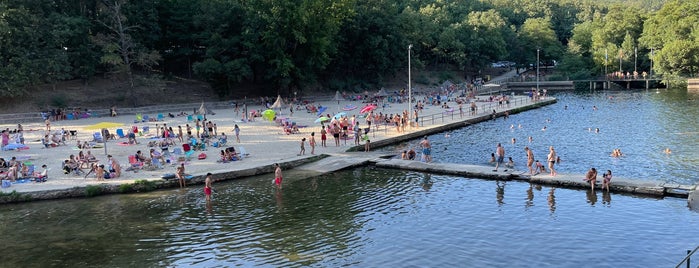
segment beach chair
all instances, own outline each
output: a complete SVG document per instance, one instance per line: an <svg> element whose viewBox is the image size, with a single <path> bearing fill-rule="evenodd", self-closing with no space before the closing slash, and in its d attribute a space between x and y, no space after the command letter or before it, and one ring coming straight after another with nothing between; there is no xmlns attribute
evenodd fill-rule
<svg viewBox="0 0 699 268"><path fill-rule="evenodd" d="M139 169L143 167L143 163L137 160L135 155L129 155L128 158L130 164L132 168L139 168Z"/></svg>
<svg viewBox="0 0 699 268"><path fill-rule="evenodd" d="M134 123L138 123L143 121L143 116L139 113L137 114L136 115L136 120L135 118Z"/></svg>
<svg viewBox="0 0 699 268"><path fill-rule="evenodd" d="M197 119L201 121L202 120L204 120L204 116L200 114L198 116L197 114Z"/></svg>
<svg viewBox="0 0 699 268"><path fill-rule="evenodd" d="M74 114L68 113L66 116L67 120L71 120L75 119L73 115Z"/></svg>
<svg viewBox="0 0 699 268"><path fill-rule="evenodd" d="M193 116L191 115L187 115L187 121L190 122L194 121Z"/></svg>
<svg viewBox="0 0 699 268"><path fill-rule="evenodd" d="M245 158L250 156L249 155L245 149L244 147L240 146L238 148L238 153L239 159L243 160L241 159Z"/></svg>
<svg viewBox="0 0 699 268"><path fill-rule="evenodd" d="M142 128L142 132L145 133L149 133L149 126L143 126Z"/></svg>
<svg viewBox="0 0 699 268"><path fill-rule="evenodd" d="M157 116L157 121L164 121L164 115L162 113L158 113Z"/></svg>
<svg viewBox="0 0 699 268"><path fill-rule="evenodd" d="M149 122L150 120L149 116L147 115L143 115L142 118L142 122Z"/></svg>
<svg viewBox="0 0 699 268"><path fill-rule="evenodd" d="M93 135L93 141L96 142L100 143L104 142L103 136L102 136L101 132L94 132Z"/></svg>
<svg viewBox="0 0 699 268"><path fill-rule="evenodd" d="M191 147L190 144L184 143L186 144L182 144L182 148L184 153L185 161L191 160L190 159L191 157L194 152Z"/></svg>
<svg viewBox="0 0 699 268"><path fill-rule="evenodd" d="M116 129L116 133L119 138L125 138L124 130L122 129Z"/></svg>

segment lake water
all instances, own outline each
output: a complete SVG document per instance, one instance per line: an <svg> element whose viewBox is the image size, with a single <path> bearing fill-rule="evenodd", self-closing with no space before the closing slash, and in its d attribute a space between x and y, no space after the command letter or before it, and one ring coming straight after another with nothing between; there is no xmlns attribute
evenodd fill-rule
<svg viewBox="0 0 699 268"><path fill-rule="evenodd" d="M62 200L2 206L0 210L4 267L47 266L78 267L102 266L115 267L228 267L232 266L291 267L584 267L669 267L682 259L686 249L696 247L699 234L699 214L687 210L685 200L674 198L660 199L538 186L520 182L499 182L366 167L339 172L330 176L303 179L292 171L286 172L286 184L281 191L274 190L269 175L216 184L213 203L207 207L201 186L180 190L170 190L141 194L107 196L88 199Z"/></svg>
<svg viewBox="0 0 699 268"><path fill-rule="evenodd" d="M523 147L530 146L536 158L545 164L549 146L554 146L562 161L557 170L561 173L583 174L592 167L596 167L600 174L607 170L612 170L615 177L692 184L699 183L699 126L697 119L699 115L699 92L688 93L686 89L663 90L626 91L622 92L608 91L575 93L565 92L554 94L559 102L542 108L512 115L507 119L500 118L445 133L429 136L433 146L433 157L435 161L487 165L498 142L506 149L506 157L512 157L518 170L526 170L526 155ZM416 147L419 140L381 149L398 153L410 147ZM624 155L619 158L610 157L611 151L616 148L620 149ZM667 147L671 150L670 155L664 152Z"/></svg>
<svg viewBox="0 0 699 268"><path fill-rule="evenodd" d="M547 187L512 181L504 182L363 167L313 178L294 170L285 171L285 187L277 191L271 184L271 174L215 184L214 201L207 206L201 186L139 194L106 196L86 199L59 200L0 206L0 244L3 248L2 267L49 266L74 267L228 267L232 266L255 267L656 267L672 267L683 258L686 250L699 245L699 214L688 209L686 200L677 198L662 199ZM556 146L563 158L561 172L582 172L591 165L606 169L611 165L617 175L691 183L697 179L694 167L697 152L696 97L677 91L644 92L631 93L559 94L557 104L451 132L450 137L431 135L438 161L454 158L467 163L485 163L496 142L502 142L520 165L524 156L520 148L531 134L537 158L542 157L548 144ZM621 148L627 156L613 160L607 155L611 148ZM661 153L664 147L673 148L671 156ZM646 123L636 122L633 118L646 118ZM516 146L507 142L517 136ZM599 127L600 133L586 130Z"/></svg>

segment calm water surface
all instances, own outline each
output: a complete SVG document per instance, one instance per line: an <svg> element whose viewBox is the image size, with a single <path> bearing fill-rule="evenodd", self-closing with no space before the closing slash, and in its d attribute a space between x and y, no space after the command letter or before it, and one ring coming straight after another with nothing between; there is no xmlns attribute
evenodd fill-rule
<svg viewBox="0 0 699 268"><path fill-rule="evenodd" d="M663 90L656 90L623 92L605 91L593 93L558 93L554 95L558 100L556 104L514 115L505 120L501 118L441 134L428 136L433 146L433 157L435 161L474 164L487 164L498 142L506 149L506 157L512 157L518 170L526 170L526 155L523 147L528 146L533 150L535 158L545 163L549 146L554 146L562 161L557 170L562 173L584 174L591 167L596 167L600 174L609 169L616 177L692 184L699 183L699 127L699 92L688 93L686 89ZM397 153L410 147L416 147L419 140L381 149ZM615 147L621 149L624 156L619 159L609 156ZM666 148L672 150L671 154L663 153ZM527 141L532 136L532 142Z"/></svg>
<svg viewBox="0 0 699 268"><path fill-rule="evenodd" d="M682 259L685 250L697 246L699 234L699 215L687 209L685 200L673 198L659 199L543 187L520 182L499 182L366 167L339 172L330 176L303 178L292 171L286 172L285 187L280 191L275 190L268 175L215 184L214 202L207 207L201 186L142 194L124 195L0 206L0 244L5 249L0 267L36 266L89 267L99 266L122 267L228 267L232 266L291 267L594 267L669 267Z"/></svg>

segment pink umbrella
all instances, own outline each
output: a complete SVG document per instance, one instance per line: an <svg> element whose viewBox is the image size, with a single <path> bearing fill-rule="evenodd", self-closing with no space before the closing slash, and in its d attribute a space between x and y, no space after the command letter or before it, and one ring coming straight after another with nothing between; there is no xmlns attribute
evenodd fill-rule
<svg viewBox="0 0 699 268"><path fill-rule="evenodd" d="M361 114L370 112L371 111L372 111L378 107L375 105L368 105L364 107L360 110L360 112Z"/></svg>

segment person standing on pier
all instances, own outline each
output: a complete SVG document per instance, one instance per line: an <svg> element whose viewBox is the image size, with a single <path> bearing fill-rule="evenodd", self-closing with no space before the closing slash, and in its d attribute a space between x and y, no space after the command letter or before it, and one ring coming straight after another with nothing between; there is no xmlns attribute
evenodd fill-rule
<svg viewBox="0 0 699 268"><path fill-rule="evenodd" d="M550 170L550 174L551 176L555 176L557 174L555 168L554 170L554 165L556 162L557 156L553 146L550 146L549 151L550 149L550 151L547 157L548 165Z"/></svg>
<svg viewBox="0 0 699 268"><path fill-rule="evenodd" d="M533 153L529 147L527 146L525 146L524 150L525 150L527 157L527 166L529 170L531 175L534 175L534 170L532 164L533 166L534 161L534 157Z"/></svg>
<svg viewBox="0 0 699 268"><path fill-rule="evenodd" d="M504 148L499 142L496 147L496 165L494 170L492 170L497 172L500 165L504 162L505 152Z"/></svg>
<svg viewBox="0 0 699 268"><path fill-rule="evenodd" d="M427 136L424 136L423 140L419 143L422 147L423 155L425 159L425 162L429 163L432 161L431 152L431 146L429 141L427 138Z"/></svg>

